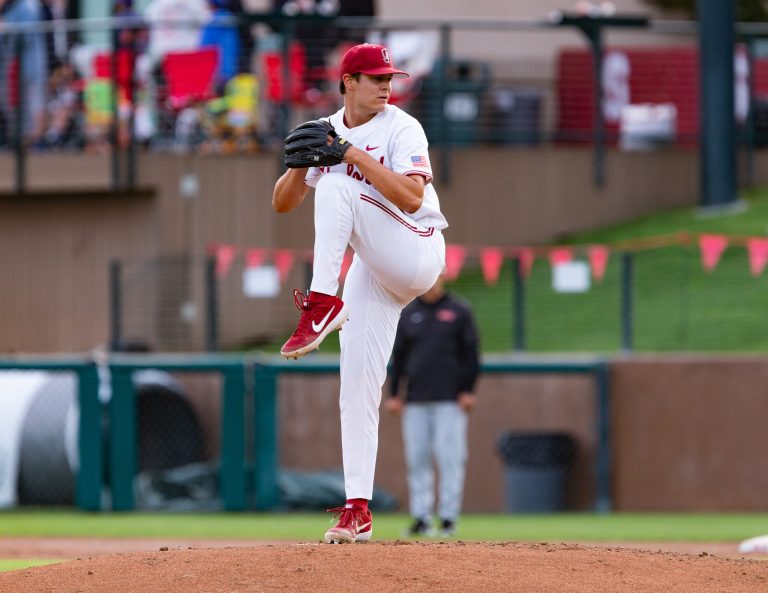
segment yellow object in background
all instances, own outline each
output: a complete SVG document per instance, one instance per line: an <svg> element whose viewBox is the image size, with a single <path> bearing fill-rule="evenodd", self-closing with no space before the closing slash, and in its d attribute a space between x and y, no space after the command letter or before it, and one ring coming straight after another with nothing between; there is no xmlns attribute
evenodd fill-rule
<svg viewBox="0 0 768 593"><path fill-rule="evenodd" d="M257 117L259 83L257 77L252 74L243 73L232 77L227 83L225 89L225 97L227 101L228 111L227 118L229 125L239 128L255 125Z"/></svg>
<svg viewBox="0 0 768 593"><path fill-rule="evenodd" d="M97 78L87 81L84 91L84 100L86 119L87 123L93 125L105 125L111 123L113 109L112 84L110 80Z"/></svg>

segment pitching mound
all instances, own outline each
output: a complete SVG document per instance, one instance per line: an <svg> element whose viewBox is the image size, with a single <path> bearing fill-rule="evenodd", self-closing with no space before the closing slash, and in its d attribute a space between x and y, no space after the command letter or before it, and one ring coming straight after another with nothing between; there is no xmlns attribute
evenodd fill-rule
<svg viewBox="0 0 768 593"><path fill-rule="evenodd" d="M0 591L18 593L177 593L245 593L285 591L306 593L345 590L372 593L386 592L577 593L619 592L674 593L765 593L768 588L768 565L765 561L718 557L703 553L699 555L565 544L472 543L418 543L390 542L335 546L320 544L283 544L245 548L176 549L104 555L0 574Z"/></svg>

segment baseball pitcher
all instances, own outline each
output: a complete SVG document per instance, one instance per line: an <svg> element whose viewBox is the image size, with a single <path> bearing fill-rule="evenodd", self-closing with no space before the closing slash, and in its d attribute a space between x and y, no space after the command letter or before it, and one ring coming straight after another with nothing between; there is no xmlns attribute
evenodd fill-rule
<svg viewBox="0 0 768 593"><path fill-rule="evenodd" d="M301 313L297 328L280 351L287 358L298 358L317 348L329 333L342 327L340 408L346 504L333 510L339 521L324 534L326 543L349 543L371 539L373 518L367 506L372 494L378 442L379 403L400 314L405 305L431 287L444 267L445 245L441 230L447 227L432 181L427 139L418 121L390 103L392 77L409 75L394 67L386 46L363 44L352 47L341 59L339 88L345 105L327 119L305 122L286 137L285 162L288 169L275 184L272 203L276 212L288 212L300 206L310 189L314 188L314 221L315 231L313 279L307 296L294 289L295 302ZM337 296L342 260L348 245L355 251L341 299Z"/></svg>

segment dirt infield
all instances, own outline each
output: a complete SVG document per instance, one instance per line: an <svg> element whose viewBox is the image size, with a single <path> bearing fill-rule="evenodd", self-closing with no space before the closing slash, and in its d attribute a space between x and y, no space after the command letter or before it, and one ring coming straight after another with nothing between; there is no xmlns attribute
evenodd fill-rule
<svg viewBox="0 0 768 593"><path fill-rule="evenodd" d="M103 546L98 554L52 565L0 573L0 593L261 593L286 591L307 593L357 589L369 593L397 592L576 593L620 592L669 593L765 593L768 589L768 561L715 555L703 550L697 554L612 546L540 543L387 542L337 546L314 543L288 543L245 546L240 542L238 547L175 547L163 544L149 551L109 552Z"/></svg>

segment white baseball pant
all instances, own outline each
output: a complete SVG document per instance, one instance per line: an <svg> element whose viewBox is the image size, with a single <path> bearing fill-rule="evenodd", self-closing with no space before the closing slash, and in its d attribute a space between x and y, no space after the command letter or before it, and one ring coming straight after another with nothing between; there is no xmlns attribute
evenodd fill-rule
<svg viewBox="0 0 768 593"><path fill-rule="evenodd" d="M343 460L347 498L372 498L378 442L379 409L381 393L401 311L404 306L432 286L444 268L445 244L441 231L421 225L371 192L366 193L361 184L342 173L331 173L321 176L315 191L315 231L314 266L311 291L334 295L338 290L342 260L348 244L354 250L355 256L346 278L342 299L349 308L349 319L341 333L341 373L340 406Z"/></svg>

